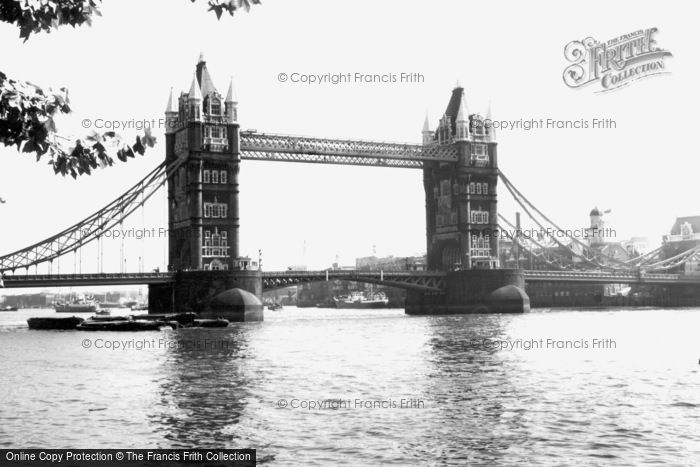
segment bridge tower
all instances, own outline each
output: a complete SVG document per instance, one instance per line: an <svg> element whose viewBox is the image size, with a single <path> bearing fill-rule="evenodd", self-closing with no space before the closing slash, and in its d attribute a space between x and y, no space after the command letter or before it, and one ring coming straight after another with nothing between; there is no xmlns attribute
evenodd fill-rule
<svg viewBox="0 0 700 467"><path fill-rule="evenodd" d="M428 269L446 271L482 268L492 268L497 266L498 251L497 224L497 183L498 179L497 146L494 133L489 120L468 111L463 89L458 83L452 92L452 96L435 132L431 133L426 119L422 133L424 145L454 145L459 155L457 163L431 162L424 165L424 184L426 199L427 256Z"/></svg>
<svg viewBox="0 0 700 467"><path fill-rule="evenodd" d="M189 90L176 96L171 92L165 113L166 125L166 160L168 164L179 162L176 172L168 176L169 246L169 270L177 271L174 284L149 285L149 309L151 313L184 312L195 312L201 317L222 317L236 321L257 321L263 319L262 304L262 277L256 262L239 256L239 193L240 139L237 104L232 79L225 98L217 89L209 73L204 57L200 55Z"/></svg>
<svg viewBox="0 0 700 467"><path fill-rule="evenodd" d="M165 114L167 124L166 131L166 159L168 163L180 159L184 162L168 181L169 227L169 265L171 270L227 270L242 269L248 266L239 256L238 174L240 161L239 148L239 129L236 100L232 80L225 98L217 90L210 75L204 58L200 55L189 91L181 93L176 100L171 91Z"/></svg>

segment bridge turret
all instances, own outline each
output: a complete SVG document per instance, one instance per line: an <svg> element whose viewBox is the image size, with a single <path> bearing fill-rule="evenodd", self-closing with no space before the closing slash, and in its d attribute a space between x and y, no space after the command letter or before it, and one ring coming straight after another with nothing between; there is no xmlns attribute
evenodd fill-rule
<svg viewBox="0 0 700 467"><path fill-rule="evenodd" d="M495 129L493 125L492 113L491 106L490 102L489 105L486 116L485 123L485 130L488 138L487 138L489 142L493 142L496 140L496 136Z"/></svg>
<svg viewBox="0 0 700 467"><path fill-rule="evenodd" d="M456 128L455 141L467 141L469 136L469 129L468 112L466 108L466 104L464 102L464 97L460 98L455 124Z"/></svg>
<svg viewBox="0 0 700 467"><path fill-rule="evenodd" d="M423 145L429 145L433 143L433 132L430 130L429 117L427 110L426 113L424 123L422 131L422 135Z"/></svg>
<svg viewBox="0 0 700 467"><path fill-rule="evenodd" d="M226 121L229 123L236 123L238 120L238 104L233 81L233 77L231 77L230 82L225 101L225 111Z"/></svg>
<svg viewBox="0 0 700 467"><path fill-rule="evenodd" d="M178 109L175 107L173 89L171 86L168 102L165 111L165 134L170 134L175 133L178 122Z"/></svg>
<svg viewBox="0 0 700 467"><path fill-rule="evenodd" d="M191 84L188 96L189 114L189 120L194 121L200 121L202 113L202 94L197 79L197 73L195 73Z"/></svg>

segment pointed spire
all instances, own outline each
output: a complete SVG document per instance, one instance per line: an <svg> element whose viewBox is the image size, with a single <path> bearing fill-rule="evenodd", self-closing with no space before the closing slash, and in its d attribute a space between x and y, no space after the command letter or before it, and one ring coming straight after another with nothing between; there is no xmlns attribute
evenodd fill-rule
<svg viewBox="0 0 700 467"><path fill-rule="evenodd" d="M216 88L205 64L202 62L200 81L201 88L201 92L204 97L208 96L211 92L218 92Z"/></svg>
<svg viewBox="0 0 700 467"><path fill-rule="evenodd" d="M235 91L233 79L233 76L231 76L229 86L225 100L225 102L235 102L237 101L237 97Z"/></svg>
<svg viewBox="0 0 700 467"><path fill-rule="evenodd" d="M189 92L189 99L197 99L201 100L202 98L202 94L198 84L197 79L196 73L195 72Z"/></svg>
<svg viewBox="0 0 700 467"><path fill-rule="evenodd" d="M170 90L168 101L165 112L167 113L170 112L177 112L177 110L174 105L173 87L171 87Z"/></svg>
<svg viewBox="0 0 700 467"><path fill-rule="evenodd" d="M200 51L199 60L198 58L198 63L205 62L205 60L203 52Z"/></svg>
<svg viewBox="0 0 700 467"><path fill-rule="evenodd" d="M457 80L455 85L454 87L455 89L460 88L462 87L459 80Z"/></svg>
<svg viewBox="0 0 700 467"><path fill-rule="evenodd" d="M424 121L423 130L421 130L425 133L426 132L430 132L430 128L428 111L426 110L425 120Z"/></svg>
<svg viewBox="0 0 700 467"><path fill-rule="evenodd" d="M457 114L456 118L456 122L465 122L467 121L468 113L466 109L466 105L464 99L464 98L463 94L460 100Z"/></svg>
<svg viewBox="0 0 700 467"><path fill-rule="evenodd" d="M486 121L488 126L487 129L490 140L490 141L494 141L496 137L496 133L492 118L491 102L489 99L489 103L486 116Z"/></svg>

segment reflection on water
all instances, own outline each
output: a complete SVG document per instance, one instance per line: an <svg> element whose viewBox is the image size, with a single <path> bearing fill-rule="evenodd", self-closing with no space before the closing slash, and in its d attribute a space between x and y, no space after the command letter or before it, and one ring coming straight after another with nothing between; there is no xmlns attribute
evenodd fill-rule
<svg viewBox="0 0 700 467"><path fill-rule="evenodd" d="M184 329L173 333L168 339L168 351L163 359L159 389L160 403L152 408L149 417L154 425L158 426L168 446L186 448L194 446L215 448L229 445L238 440L236 426L243 411L251 389L255 387L255 381L243 369L242 360L246 358L247 328L238 326L224 329Z"/></svg>
<svg viewBox="0 0 700 467"><path fill-rule="evenodd" d="M695 434L700 423L700 313L696 310L546 311L507 316L488 315L423 317L405 316L401 310L335 310L287 308L279 312L268 312L264 323L240 323L225 329L189 329L139 333L28 331L23 323L29 315L51 315L51 311L24 311L0 315L0 393L0 447L161 447L257 448L261 465L327 465L541 465L656 464L697 465L700 461L700 445ZM615 346L594 347L607 339Z"/></svg>

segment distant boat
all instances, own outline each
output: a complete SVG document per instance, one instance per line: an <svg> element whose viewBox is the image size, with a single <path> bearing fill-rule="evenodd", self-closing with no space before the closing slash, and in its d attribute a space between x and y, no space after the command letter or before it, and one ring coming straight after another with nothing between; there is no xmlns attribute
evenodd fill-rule
<svg viewBox="0 0 700 467"><path fill-rule="evenodd" d="M96 315L101 316L110 316L111 314L111 312L107 310L99 310L95 312Z"/></svg>
<svg viewBox="0 0 700 467"><path fill-rule="evenodd" d="M84 322L83 318L73 316L71 317L37 317L29 318L27 321L29 329L38 330L62 330L75 329L80 324Z"/></svg>
<svg viewBox="0 0 700 467"><path fill-rule="evenodd" d="M18 311L18 309L19 308L10 306L0 307L0 312L11 312Z"/></svg>
<svg viewBox="0 0 700 467"><path fill-rule="evenodd" d="M94 313L98 311L98 306L94 302L86 301L76 301L69 303L57 302L55 305L55 311L59 313Z"/></svg>
<svg viewBox="0 0 700 467"><path fill-rule="evenodd" d="M363 292L357 291L352 293L348 296L340 297L334 297L333 300L337 308L356 308L360 309L373 308L382 308L387 306L389 301L385 294L383 292L373 293L366 295Z"/></svg>
<svg viewBox="0 0 700 467"><path fill-rule="evenodd" d="M283 305L282 305L278 303L274 303L267 306L268 310L273 311L278 311L283 309Z"/></svg>

